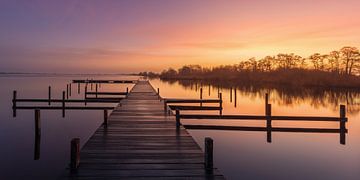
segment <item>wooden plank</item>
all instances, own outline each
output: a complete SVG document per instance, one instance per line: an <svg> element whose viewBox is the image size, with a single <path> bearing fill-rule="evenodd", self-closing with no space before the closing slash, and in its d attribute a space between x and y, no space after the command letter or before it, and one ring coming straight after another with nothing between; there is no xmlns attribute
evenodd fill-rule
<svg viewBox="0 0 360 180"><path fill-rule="evenodd" d="M177 130L175 124L175 118L171 116L166 116L163 111L163 102L159 101L159 97L153 87L147 82L143 81L139 81L129 93L126 99L121 100L121 105L117 106L108 118L108 125L99 127L85 144L81 151L81 159L79 167L76 173L70 174L67 178L74 179L98 179L177 179L224 179L220 172L214 168L214 173L209 173L205 170L204 163L204 155L199 146L190 135L185 128L181 127Z"/></svg>

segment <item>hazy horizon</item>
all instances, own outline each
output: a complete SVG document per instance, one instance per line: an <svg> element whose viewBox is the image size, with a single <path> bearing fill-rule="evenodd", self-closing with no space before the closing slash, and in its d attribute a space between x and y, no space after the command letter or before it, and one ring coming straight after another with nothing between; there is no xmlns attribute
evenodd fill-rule
<svg viewBox="0 0 360 180"><path fill-rule="evenodd" d="M360 5L360 1L352 0L339 1L335 0L323 0L315 1L305 0L293 2L284 0L230 1L203 0L195 1L186 0L182 1L155 0L93 1L84 3L75 0L59 1L58 2L41 0L29 1L20 1L0 0L0 7L0 72L88 73L134 73L142 71L153 71L158 72L169 67L177 68L189 64L199 64L205 66L215 66L221 64L233 64L251 57L261 58L266 55L275 55L279 53L293 53L306 57L316 52L321 53L328 53L333 50L337 50L345 46L360 46L360 41L360 18L360 12L356 10Z"/></svg>

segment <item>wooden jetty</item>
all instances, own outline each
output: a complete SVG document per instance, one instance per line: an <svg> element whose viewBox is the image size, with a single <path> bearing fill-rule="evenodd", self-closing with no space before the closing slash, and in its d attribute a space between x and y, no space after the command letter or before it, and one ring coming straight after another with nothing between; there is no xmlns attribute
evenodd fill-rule
<svg viewBox="0 0 360 180"><path fill-rule="evenodd" d="M61 178L68 179L224 179L223 175L216 169L212 165L213 160L212 156L213 150L211 138L205 138L205 155L199 146L183 127L177 128L176 121L174 116L167 116L164 110L164 105L159 95L148 81L138 81L129 93L106 119L105 123L97 129L81 150L79 148L79 139L75 138L72 142L70 171L72 172Z"/></svg>

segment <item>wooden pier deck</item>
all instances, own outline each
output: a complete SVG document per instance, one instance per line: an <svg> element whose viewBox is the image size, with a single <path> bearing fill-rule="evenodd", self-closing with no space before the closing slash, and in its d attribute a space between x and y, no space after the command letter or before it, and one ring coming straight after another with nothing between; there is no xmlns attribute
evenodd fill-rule
<svg viewBox="0 0 360 180"><path fill-rule="evenodd" d="M77 172L69 174L65 179L225 179L215 168L212 173L206 171L204 163L204 154L199 146L183 127L177 130L174 116L166 116L164 112L164 106L156 92L148 81L138 81L128 95L126 99L121 100L121 102L110 115L108 119L108 126L100 126L80 151L81 160Z"/></svg>

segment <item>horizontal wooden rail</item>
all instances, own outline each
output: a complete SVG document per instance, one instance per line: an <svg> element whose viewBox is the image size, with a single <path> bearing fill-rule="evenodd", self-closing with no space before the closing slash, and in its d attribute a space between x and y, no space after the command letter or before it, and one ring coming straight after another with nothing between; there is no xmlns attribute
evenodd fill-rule
<svg viewBox="0 0 360 180"><path fill-rule="evenodd" d="M259 127L239 126L227 126L207 125L183 125L184 128L189 129L208 130L229 130L248 131L268 131L268 127ZM340 129L336 129L316 128L300 128L280 127L273 127L272 126L271 131L276 132L294 132L313 133L340 133L341 131ZM345 129L346 134L347 133L347 129Z"/></svg>
<svg viewBox="0 0 360 180"><path fill-rule="evenodd" d="M108 101L106 100L113 101L119 101L125 98L111 97L86 97L86 100L95 100Z"/></svg>
<svg viewBox="0 0 360 180"><path fill-rule="evenodd" d="M165 103L219 103L222 101L219 99L164 99Z"/></svg>
<svg viewBox="0 0 360 180"><path fill-rule="evenodd" d="M281 120L288 121L286 120L304 121L335 121L337 122L342 120L344 118L336 117L327 117L307 116L272 116L244 115L189 115L191 114L185 115L183 114L179 116L182 119L206 119L233 120L265 120L269 117L272 120Z"/></svg>
<svg viewBox="0 0 360 180"><path fill-rule="evenodd" d="M120 98L114 99L107 99L97 98L95 99L64 99L66 100L58 99L24 99L17 99L14 101L19 102L47 102L62 103L64 100L67 103L85 103L83 102L92 103L117 103L120 101L116 100Z"/></svg>
<svg viewBox="0 0 360 180"><path fill-rule="evenodd" d="M87 95L126 95L129 93L125 92L86 92Z"/></svg>
<svg viewBox="0 0 360 180"><path fill-rule="evenodd" d="M186 110L214 110L219 111L217 110L222 110L222 107L206 106L182 106L170 105L170 107L169 105L170 109Z"/></svg>
<svg viewBox="0 0 360 180"><path fill-rule="evenodd" d="M80 106L64 106L66 107L60 106L17 106L16 109L34 109L51 110L60 110L64 109L75 110L104 110L106 109L111 110L116 108L114 107L98 107L84 106L86 107Z"/></svg>
<svg viewBox="0 0 360 180"><path fill-rule="evenodd" d="M138 81L134 80L74 80L71 82L76 83L98 83L107 84L105 83L112 84L134 84Z"/></svg>

